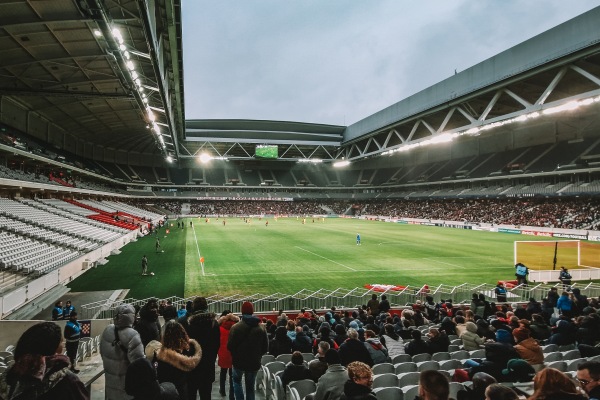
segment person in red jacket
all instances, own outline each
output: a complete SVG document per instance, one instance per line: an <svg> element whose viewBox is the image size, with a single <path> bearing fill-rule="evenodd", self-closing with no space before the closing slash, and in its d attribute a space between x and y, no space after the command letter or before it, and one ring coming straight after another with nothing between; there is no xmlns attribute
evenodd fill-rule
<svg viewBox="0 0 600 400"><path fill-rule="evenodd" d="M218 365L220 368L220 388L219 392L221 396L226 396L225 385L228 375L229 377L229 400L233 400L234 398L232 375L232 359L231 354L227 348L227 345L229 337L229 333L232 326L239 321L239 317L233 314L228 310L222 312L221 316L218 320L220 331L220 346L218 352Z"/></svg>

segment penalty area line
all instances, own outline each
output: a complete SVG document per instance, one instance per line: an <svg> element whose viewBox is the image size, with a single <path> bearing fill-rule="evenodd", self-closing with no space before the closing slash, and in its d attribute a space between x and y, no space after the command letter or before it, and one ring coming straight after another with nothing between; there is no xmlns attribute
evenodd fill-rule
<svg viewBox="0 0 600 400"><path fill-rule="evenodd" d="M350 267L335 261L320 255L310 251L298 246L294 246L294 247L306 252L331 262L335 264L339 265L352 271L356 271L357 270Z"/></svg>

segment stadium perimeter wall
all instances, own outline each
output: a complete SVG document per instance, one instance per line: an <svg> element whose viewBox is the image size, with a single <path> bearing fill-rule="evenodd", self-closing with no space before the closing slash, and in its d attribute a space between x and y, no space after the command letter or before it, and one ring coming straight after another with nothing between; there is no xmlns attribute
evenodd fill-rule
<svg viewBox="0 0 600 400"><path fill-rule="evenodd" d="M25 285L5 294L0 297L0 319L33 300L55 286L67 283L83 273L90 265L88 262L94 263L108 256L115 250L119 249L136 238L139 233L136 229L124 235L120 238L99 248L92 251L61 267L41 276Z"/></svg>

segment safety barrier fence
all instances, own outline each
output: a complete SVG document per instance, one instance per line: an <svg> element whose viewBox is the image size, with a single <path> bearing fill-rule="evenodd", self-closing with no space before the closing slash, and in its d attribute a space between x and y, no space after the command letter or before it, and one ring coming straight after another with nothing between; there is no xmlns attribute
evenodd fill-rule
<svg viewBox="0 0 600 400"><path fill-rule="evenodd" d="M465 283L457 286L441 285L436 287L418 286L409 286L396 290L377 290L361 288L347 289L340 288L333 290L322 289L312 290L304 289L294 294L289 294L276 293L267 295L258 293L250 295L239 294L227 296L215 295L206 297L209 307L209 311L220 313L226 309L238 313L243 302L248 301L253 303L255 312L271 312L297 310L304 308L324 311L336 306L336 309L355 309L367 303L373 294L381 295L385 294L393 307L412 305L418 300L424 301L426 296L432 296L435 302L451 299L454 304L469 303L473 293L482 294L490 301L495 301L495 286L490 284L475 284ZM129 298L121 300L108 300L82 305L80 309L80 319L96 318L113 318L115 308L122 304L130 304L141 307L150 299L135 299ZM557 287L560 293L564 289L561 283L553 285L534 283L527 285L521 285L508 289L507 298L508 302L526 302L533 298L539 301L546 296L552 287ZM573 284L570 288L579 288L583 294L589 297L600 297L600 284L579 282ZM185 298L173 296L159 300L169 301L178 309L188 301L192 301L195 297Z"/></svg>

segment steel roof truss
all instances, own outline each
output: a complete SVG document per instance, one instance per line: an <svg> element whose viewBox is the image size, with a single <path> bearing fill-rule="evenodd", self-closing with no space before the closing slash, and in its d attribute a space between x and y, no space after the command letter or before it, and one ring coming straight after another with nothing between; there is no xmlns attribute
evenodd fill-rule
<svg viewBox="0 0 600 400"><path fill-rule="evenodd" d="M568 67L565 67L560 69L551 82L546 88L540 97L536 102L535 104L538 105L543 105L548 97L556 87L565 75L567 71Z"/></svg>
<svg viewBox="0 0 600 400"><path fill-rule="evenodd" d="M503 90L505 91L504 92L514 99L526 108L530 107L531 105L532 104L528 102L516 94L512 91L507 88Z"/></svg>
<svg viewBox="0 0 600 400"><path fill-rule="evenodd" d="M485 121L487 118L492 109L495 105L501 96L502 94L502 90L498 90L485 108L484 110L478 119L478 121Z"/></svg>
<svg viewBox="0 0 600 400"><path fill-rule="evenodd" d="M600 86L600 78L597 77L589 72L578 66L574 65L570 65L570 68L599 86Z"/></svg>

